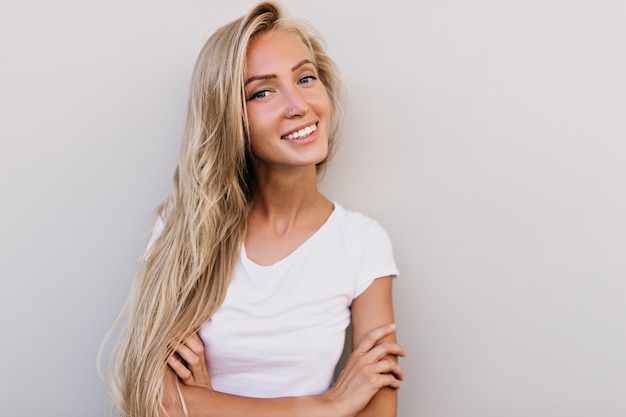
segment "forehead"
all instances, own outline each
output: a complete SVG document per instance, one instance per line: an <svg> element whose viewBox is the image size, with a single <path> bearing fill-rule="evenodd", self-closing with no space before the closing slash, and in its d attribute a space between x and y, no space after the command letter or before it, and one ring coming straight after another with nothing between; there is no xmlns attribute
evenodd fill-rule
<svg viewBox="0 0 626 417"><path fill-rule="evenodd" d="M289 68L305 59L314 60L309 51L301 40L297 35L283 31L271 31L260 34L251 40L249 46L246 57L246 77L262 74L273 74Z"/></svg>

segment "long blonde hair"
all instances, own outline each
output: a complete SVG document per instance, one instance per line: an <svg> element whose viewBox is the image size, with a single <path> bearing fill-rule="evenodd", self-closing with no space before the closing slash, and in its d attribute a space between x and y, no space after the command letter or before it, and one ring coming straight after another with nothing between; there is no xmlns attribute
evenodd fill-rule
<svg viewBox="0 0 626 417"><path fill-rule="evenodd" d="M250 163L247 117L245 109L244 82L246 55L251 38L266 31L281 30L296 34L310 51L322 82L328 91L331 104L331 130L329 140L329 157L334 147L341 120L341 82L335 65L325 52L320 38L308 25L285 17L277 4L265 2L257 5L245 16L218 29L207 41L198 57L192 77L187 117L181 146L178 166L174 174L172 195L154 212L164 222L162 231L142 258L129 299L118 321L126 321L113 353L110 381L116 406L124 417L157 417L162 400L162 387L167 368L166 362L181 341L206 323L222 303L239 258L246 229L246 218L251 197L254 191L254 173ZM328 157L318 165L318 173L327 162Z"/></svg>

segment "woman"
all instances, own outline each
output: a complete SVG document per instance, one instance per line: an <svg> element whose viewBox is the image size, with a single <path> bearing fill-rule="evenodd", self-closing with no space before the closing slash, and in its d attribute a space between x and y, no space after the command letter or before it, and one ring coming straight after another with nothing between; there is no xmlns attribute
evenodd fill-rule
<svg viewBox="0 0 626 417"><path fill-rule="evenodd" d="M118 343L112 382L122 415L127 416L378 416L396 416L396 390L403 375L395 357L405 353L395 341L390 281L397 273L387 235L377 223L326 199L317 189L317 176L326 163L334 145L340 122L339 78L333 64L310 29L296 21L284 18L277 4L260 3L245 16L219 29L207 42L198 58L192 79L188 114L172 196L157 210L158 218L127 306L128 323ZM342 351L344 333L351 320L355 347L334 385L331 376Z"/></svg>

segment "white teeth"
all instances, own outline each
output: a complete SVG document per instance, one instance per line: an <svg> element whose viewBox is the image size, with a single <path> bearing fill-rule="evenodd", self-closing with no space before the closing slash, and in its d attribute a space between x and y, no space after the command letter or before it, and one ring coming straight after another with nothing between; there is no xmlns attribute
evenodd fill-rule
<svg viewBox="0 0 626 417"><path fill-rule="evenodd" d="M314 124L310 126L309 126L298 131L290 134L283 138L289 140L302 138L309 135L313 132L317 130L317 126Z"/></svg>

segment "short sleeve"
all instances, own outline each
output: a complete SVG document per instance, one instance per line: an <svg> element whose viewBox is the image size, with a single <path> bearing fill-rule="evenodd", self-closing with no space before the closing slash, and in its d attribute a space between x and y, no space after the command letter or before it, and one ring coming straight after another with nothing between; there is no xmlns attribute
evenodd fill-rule
<svg viewBox="0 0 626 417"><path fill-rule="evenodd" d="M396 277L399 273L394 259L391 240L383 227L375 221L359 213L350 213L354 217L350 228L352 252L351 253L355 284L353 297L356 298L368 288L375 279L388 276Z"/></svg>

